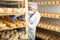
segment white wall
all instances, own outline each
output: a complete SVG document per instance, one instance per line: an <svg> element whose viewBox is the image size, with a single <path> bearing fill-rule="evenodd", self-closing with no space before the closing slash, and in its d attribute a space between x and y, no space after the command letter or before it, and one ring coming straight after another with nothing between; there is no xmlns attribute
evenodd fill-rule
<svg viewBox="0 0 60 40"><path fill-rule="evenodd" d="M60 5L40 5L38 8L38 9L41 13L41 10L43 12L47 12L56 13L60 13Z"/></svg>

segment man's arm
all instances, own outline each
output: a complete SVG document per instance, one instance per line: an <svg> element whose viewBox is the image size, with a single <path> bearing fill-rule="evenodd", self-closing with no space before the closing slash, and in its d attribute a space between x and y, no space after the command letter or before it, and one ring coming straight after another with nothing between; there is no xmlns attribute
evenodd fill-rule
<svg viewBox="0 0 60 40"><path fill-rule="evenodd" d="M40 20L41 16L36 17L38 18L34 17L36 18L33 22L29 22L29 28L31 28L31 29L36 27ZM33 20L33 19L32 18L32 20Z"/></svg>

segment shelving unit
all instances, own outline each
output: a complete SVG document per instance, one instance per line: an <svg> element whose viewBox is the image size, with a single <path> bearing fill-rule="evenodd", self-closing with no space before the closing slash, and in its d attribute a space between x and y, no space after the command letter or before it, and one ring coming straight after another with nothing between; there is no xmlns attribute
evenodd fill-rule
<svg viewBox="0 0 60 40"><path fill-rule="evenodd" d="M40 13L42 17L51 18L60 19L60 13L52 13L44 12L40 12Z"/></svg>
<svg viewBox="0 0 60 40"><path fill-rule="evenodd" d="M38 27L46 29L53 31L60 32L60 25L58 24L53 24L46 22L41 21L38 25Z"/></svg>
<svg viewBox="0 0 60 40"><path fill-rule="evenodd" d="M60 1L50 1L48 2L37 2L38 5L60 5Z"/></svg>
<svg viewBox="0 0 60 40"><path fill-rule="evenodd" d="M5 25L4 28L1 28L1 26L3 26L3 25L0 25L0 28L1 28L0 30L0 40L22 40L22 39L24 40L24 39L28 39L28 27L27 26L28 26L28 19L27 18L28 18L28 0L0 0L1 3L0 3L1 5L0 5L0 17L2 16L3 17L3 16L7 16L8 19L0 18L0 21L1 23L0 24L4 24ZM20 21L20 20L15 21L12 24L9 19L10 19L10 17L8 17L8 16L16 15L16 16L19 15L20 16L20 15L24 15L25 16L25 21ZM14 5L12 5L12 4L14 4L17 5L18 7L15 8L14 7L11 7L11 8L6 6L11 6L11 5L14 6ZM13 2L16 2L17 4L13 3ZM24 25L25 23L26 25ZM12 4L11 3L12 2ZM23 5L23 4L25 4ZM2 5L2 7L1 6ZM20 24L18 25L18 24ZM19 25L21 25L19 26ZM10 33L12 33L10 34ZM17 35L19 35L17 36ZM4 2L4 3L3 3ZM3 3L3 4L2 3ZM4 6L4 7L3 7Z"/></svg>
<svg viewBox="0 0 60 40"><path fill-rule="evenodd" d="M60 37L53 33L53 32L46 30L39 28L38 27L36 35L37 37L42 39L45 40L60 40Z"/></svg>
<svg viewBox="0 0 60 40"><path fill-rule="evenodd" d="M60 20L60 13L55 13L55 12L54 13L52 11L55 11L56 9L55 10L53 10L53 6L55 9L56 7L59 8L60 5L60 0L30 0L30 2L36 2L38 4L39 7L38 10L40 11L40 14L42 17L39 24L38 24L38 28L37 27L36 36L37 38L42 38L43 40L60 40L60 21L57 20ZM50 32L49 31L53 31L54 33ZM50 11L47 10L48 8ZM51 6L51 9L50 9L50 6ZM56 11L56 12L59 12L59 11ZM56 35L54 33L56 33ZM59 35L58 37L57 35ZM43 6L45 6L43 7ZM55 7L55 6L57 6ZM40 7L42 7L40 8ZM54 21L56 21L54 22ZM45 7L46 7L46 8ZM45 9L44 9L45 8ZM57 9L58 10L58 9ZM52 11L51 10L52 10ZM49 20L48 19L49 19ZM54 20L53 19L54 19ZM53 21L52 21L53 20ZM45 30L44 29L45 29ZM43 30L44 30L44 31ZM48 31L47 30L48 30Z"/></svg>

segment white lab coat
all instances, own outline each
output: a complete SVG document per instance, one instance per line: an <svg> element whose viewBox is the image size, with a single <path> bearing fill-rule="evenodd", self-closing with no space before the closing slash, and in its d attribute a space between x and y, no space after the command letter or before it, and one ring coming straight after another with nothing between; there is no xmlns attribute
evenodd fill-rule
<svg viewBox="0 0 60 40"><path fill-rule="evenodd" d="M37 10L34 15L30 18L28 18L29 20L29 28L28 26L29 34L29 39L31 40L35 40L35 34L37 25L39 22L41 17L39 12ZM29 14L28 16L30 16Z"/></svg>

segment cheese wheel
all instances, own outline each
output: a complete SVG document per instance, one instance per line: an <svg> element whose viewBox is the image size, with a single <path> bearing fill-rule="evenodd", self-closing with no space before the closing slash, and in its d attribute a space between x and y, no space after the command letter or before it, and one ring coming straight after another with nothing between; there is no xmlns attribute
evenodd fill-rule
<svg viewBox="0 0 60 40"><path fill-rule="evenodd" d="M10 23L8 26L11 28L15 28L17 26L14 24Z"/></svg>
<svg viewBox="0 0 60 40"><path fill-rule="evenodd" d="M52 1L52 4L55 4L55 1Z"/></svg>
<svg viewBox="0 0 60 40"><path fill-rule="evenodd" d="M17 13L21 13L21 9L17 9L16 11Z"/></svg>
<svg viewBox="0 0 60 40"><path fill-rule="evenodd" d="M44 4L47 4L47 2L44 2Z"/></svg>
<svg viewBox="0 0 60 40"><path fill-rule="evenodd" d="M0 23L0 29L4 29L6 26L6 24Z"/></svg>
<svg viewBox="0 0 60 40"><path fill-rule="evenodd" d="M51 29L54 30L55 30L55 26L52 24Z"/></svg>
<svg viewBox="0 0 60 40"><path fill-rule="evenodd" d="M51 2L48 2L48 4L51 4Z"/></svg>
<svg viewBox="0 0 60 40"><path fill-rule="evenodd" d="M3 8L0 8L0 13L3 13L4 12Z"/></svg>
<svg viewBox="0 0 60 40"><path fill-rule="evenodd" d="M58 1L56 1L56 4L59 4L60 2Z"/></svg>
<svg viewBox="0 0 60 40"><path fill-rule="evenodd" d="M41 2L41 4L44 4L44 2Z"/></svg>
<svg viewBox="0 0 60 40"><path fill-rule="evenodd" d="M7 11L10 13L12 13L12 8L8 8Z"/></svg>
<svg viewBox="0 0 60 40"><path fill-rule="evenodd" d="M41 15L43 18L45 14L44 13L43 11L41 14Z"/></svg>
<svg viewBox="0 0 60 40"><path fill-rule="evenodd" d="M8 8L4 8L4 12L8 12Z"/></svg>
<svg viewBox="0 0 60 40"><path fill-rule="evenodd" d="M13 8L12 11L14 13L18 12L17 11L17 8Z"/></svg>
<svg viewBox="0 0 60 40"><path fill-rule="evenodd" d="M49 13L48 16L50 18L52 18L52 14Z"/></svg>
<svg viewBox="0 0 60 40"><path fill-rule="evenodd" d="M26 26L28 25L27 22L23 22L23 25Z"/></svg>
<svg viewBox="0 0 60 40"><path fill-rule="evenodd" d="M17 27L22 27L23 26L22 22L18 21L14 23Z"/></svg>
<svg viewBox="0 0 60 40"><path fill-rule="evenodd" d="M19 23L17 23L16 26L19 27L22 25Z"/></svg>
<svg viewBox="0 0 60 40"><path fill-rule="evenodd" d="M39 6L41 3L42 2L38 2Z"/></svg>
<svg viewBox="0 0 60 40"><path fill-rule="evenodd" d="M48 17L48 13L44 13L45 15L43 16Z"/></svg>
<svg viewBox="0 0 60 40"><path fill-rule="evenodd" d="M56 15L52 14L52 18L55 18L55 16Z"/></svg>
<svg viewBox="0 0 60 40"><path fill-rule="evenodd" d="M10 23L6 21L7 22L5 22L8 26Z"/></svg>
<svg viewBox="0 0 60 40"><path fill-rule="evenodd" d="M22 22L21 20L20 25L22 28L24 26L25 28L23 21Z"/></svg>
<svg viewBox="0 0 60 40"><path fill-rule="evenodd" d="M55 30L60 32L60 25L55 25Z"/></svg>
<svg viewBox="0 0 60 40"><path fill-rule="evenodd" d="M60 14L56 14L55 17L60 19Z"/></svg>
<svg viewBox="0 0 60 40"><path fill-rule="evenodd" d="M47 28L50 29L51 29L51 24L49 24Z"/></svg>
<svg viewBox="0 0 60 40"><path fill-rule="evenodd" d="M45 23L44 28L48 28L48 25L50 24L46 24Z"/></svg>
<svg viewBox="0 0 60 40"><path fill-rule="evenodd" d="M43 16L43 13L41 11L40 15Z"/></svg>

